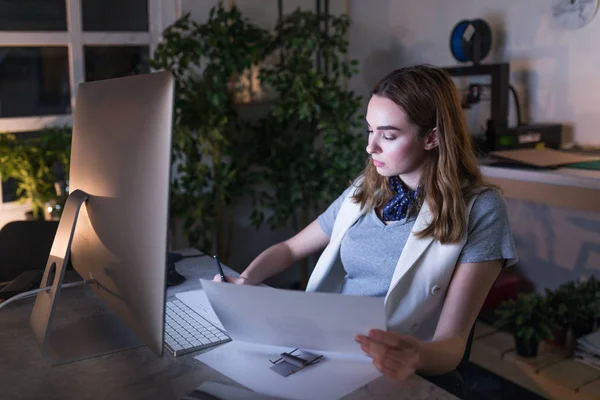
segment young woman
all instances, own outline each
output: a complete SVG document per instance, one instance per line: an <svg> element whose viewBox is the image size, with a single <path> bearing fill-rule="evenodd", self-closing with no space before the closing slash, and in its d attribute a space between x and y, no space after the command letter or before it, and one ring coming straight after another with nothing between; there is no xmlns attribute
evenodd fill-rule
<svg viewBox="0 0 600 400"><path fill-rule="evenodd" d="M370 157L365 170L343 194L320 216L297 235L262 252L238 278L226 278L232 282L242 284L256 284L284 270L300 259L324 249L308 283L307 291L331 291L349 295L384 296L389 331L372 330L366 335L357 335L357 342L381 372L393 380L403 380L416 371L436 375L452 371L462 358L468 336L487 294L502 268L516 263L516 254L503 198L497 190L483 181L475 159L456 88L450 77L438 68L422 65L396 70L384 78L373 90L366 116L369 134L366 150Z"/></svg>

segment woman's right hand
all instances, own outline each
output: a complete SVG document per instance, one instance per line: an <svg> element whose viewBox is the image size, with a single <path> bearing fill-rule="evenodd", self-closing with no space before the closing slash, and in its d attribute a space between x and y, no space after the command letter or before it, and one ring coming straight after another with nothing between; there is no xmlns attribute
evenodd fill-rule
<svg viewBox="0 0 600 400"><path fill-rule="evenodd" d="M238 284L243 285L254 285L247 278L241 277L242 276L236 277L228 276L226 275L225 277L228 283ZM218 274L216 274L213 279L213 281L220 282L222 282L222 277Z"/></svg>

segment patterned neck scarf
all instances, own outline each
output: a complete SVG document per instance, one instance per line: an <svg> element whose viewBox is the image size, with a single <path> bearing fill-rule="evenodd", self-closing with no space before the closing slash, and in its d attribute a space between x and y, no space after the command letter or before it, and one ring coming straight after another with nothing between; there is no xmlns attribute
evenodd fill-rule
<svg viewBox="0 0 600 400"><path fill-rule="evenodd" d="M397 175L389 178L390 187L397 194L383 207L382 220L385 221L399 221L405 218L412 202L414 200L418 197L419 189L418 187L415 191L412 191L405 186L401 179Z"/></svg>

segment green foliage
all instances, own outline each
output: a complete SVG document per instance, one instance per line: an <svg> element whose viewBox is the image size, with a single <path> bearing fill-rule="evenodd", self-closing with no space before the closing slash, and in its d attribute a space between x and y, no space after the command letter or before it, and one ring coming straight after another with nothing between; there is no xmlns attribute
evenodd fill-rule
<svg viewBox="0 0 600 400"><path fill-rule="evenodd" d="M539 341L551 338L554 330L557 326L548 304L544 297L534 293L529 294L519 294L516 300L509 300L502 302L496 310L496 314L498 318L494 323L498 328L513 333L518 340L530 341L535 340Z"/></svg>
<svg viewBox="0 0 600 400"><path fill-rule="evenodd" d="M263 121L263 136L261 142L266 162L262 177L267 189L259 194L259 201L253 217L255 224L260 226L265 214L259 210L268 210L270 215L267 221L272 228L282 227L300 211L301 223L306 225L309 214L318 211L320 202L331 202L347 187L351 179L359 173L365 163L364 144L356 134L361 122L357 113L360 106L360 97L345 88L344 82L357 72L356 61L347 61L348 43L346 37L350 22L346 16L318 15L312 12L298 10L280 20L275 29L275 46L278 50L278 61L261 69L260 80L278 95L268 122ZM315 64L315 59L320 55L320 66ZM323 28L326 23L330 28L326 34Z"/></svg>
<svg viewBox="0 0 600 400"><path fill-rule="evenodd" d="M553 290L546 289L546 294L549 306L558 324L563 326L567 325L576 326L587 325L591 326L596 319L600 316L600 281L592 275L588 280L581 282L570 281L562 284L557 289Z"/></svg>
<svg viewBox="0 0 600 400"><path fill-rule="evenodd" d="M570 282L560 286L556 290L545 289L546 296L548 307L558 326L569 326L574 320L576 306L578 300L576 287L574 282Z"/></svg>
<svg viewBox="0 0 600 400"><path fill-rule="evenodd" d="M347 17L318 16L311 12L297 11L281 20L273 33L252 24L234 7L227 9L221 3L210 11L209 21L201 24L191 20L188 13L166 30L151 62L153 68L170 70L176 79L175 122L173 158L174 173L171 196L173 214L182 217L189 242L205 251L215 251L226 261L229 247L227 236L232 207L245 196L252 198L255 204L250 219L258 227L269 214L267 221L272 228L283 226L300 212L304 217L317 210L319 202L329 202L339 195L364 164L364 144L355 133L361 124L356 113L360 105L360 98L345 88L345 81L357 72L356 61L347 60L348 45L346 36L350 22ZM276 94L266 117L251 121L241 118L235 103L236 78L253 66L260 66L260 84ZM315 59L317 54L321 55L321 68L316 68ZM326 21L329 25L328 35L323 28Z"/></svg>
<svg viewBox="0 0 600 400"><path fill-rule="evenodd" d="M190 19L189 12L163 32L164 41L160 43L151 61L152 68L170 70L176 78L175 121L173 149L174 175L171 190L171 208L174 214L184 218L184 225L190 244L212 253L215 240L221 247L216 251L226 262L224 234L231 212L228 208L247 192L253 181L251 176L254 153L247 151L253 137L252 126L240 118L233 104L232 78L264 59L269 50L271 42L269 33L247 21L236 7L227 10L221 3L211 11L207 22L200 24Z"/></svg>
<svg viewBox="0 0 600 400"><path fill-rule="evenodd" d="M71 137L71 127L58 128L44 128L39 135L32 138L22 139L18 135L7 133L0 134L0 174L5 182L10 177L17 181L17 194L22 202L30 201L35 219L40 217L46 202L57 199L57 194L53 185L58 181L57 170L62 167L67 173L69 168Z"/></svg>
<svg viewBox="0 0 600 400"><path fill-rule="evenodd" d="M575 320L572 324L586 325L592 328L595 322L600 316L600 281L592 275L588 279L577 284L577 299L575 311Z"/></svg>

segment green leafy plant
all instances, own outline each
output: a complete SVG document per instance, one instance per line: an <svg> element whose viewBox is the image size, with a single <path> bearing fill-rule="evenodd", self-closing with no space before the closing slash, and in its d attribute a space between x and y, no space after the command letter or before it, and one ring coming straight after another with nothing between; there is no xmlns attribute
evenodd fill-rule
<svg viewBox="0 0 600 400"><path fill-rule="evenodd" d="M176 78L175 126L173 159L174 175L171 195L173 216L182 217L189 242L207 251L215 250L220 257L227 260L232 209L246 195L254 200L253 212L249 219L258 227L266 220L273 229L284 226L291 219L296 228L307 223L309 216L319 210L320 203L332 201L361 169L364 162L364 141L359 139L356 129L362 124L356 113L360 105L360 98L346 88L346 81L357 72L356 61L347 60L348 45L346 37L349 25L348 17L325 16L299 10L283 18L278 24L273 34L249 22L235 6L227 10L220 2L210 13L208 21L202 24L193 22L188 13L164 31L164 41L159 45L150 62L154 68L170 70ZM266 116L252 121L241 117L235 101L240 78L257 65L260 69L260 86L275 94ZM321 58L321 68L314 63L317 56Z"/></svg>
<svg viewBox="0 0 600 400"><path fill-rule="evenodd" d="M263 121L264 126L261 146L265 162L262 177L265 190L260 192L252 218L257 227L265 220L273 228L282 227L291 220L296 231L308 223L323 203L329 203L341 193L364 166L364 142L356 133L362 122L357 112L360 106L360 97L346 88L345 82L357 72L356 61L347 59L348 48L347 33L350 22L347 16L320 15L313 12L297 10L282 19L276 26L274 43L278 53L276 61L261 68L260 81L276 94L274 105L268 122Z"/></svg>
<svg viewBox="0 0 600 400"><path fill-rule="evenodd" d="M550 314L554 319L556 327L552 339L548 342L559 346L565 346L571 324L570 320L572 314L571 310L574 305L576 300L572 291L565 287L560 287L554 290L545 289L546 300Z"/></svg>
<svg viewBox="0 0 600 400"><path fill-rule="evenodd" d="M591 275L586 281L579 282L575 285L576 289L575 302L572 312L571 326L573 331L574 337L577 338L593 331L595 323L600 316L600 281Z"/></svg>
<svg viewBox="0 0 600 400"><path fill-rule="evenodd" d="M577 289L573 281L567 284L564 284L553 290L545 289L546 300L551 314L553 316L558 327L569 327L573 320L574 313L573 312L577 304Z"/></svg>
<svg viewBox="0 0 600 400"><path fill-rule="evenodd" d="M59 197L54 186L60 180L68 180L69 177L59 178L60 170L64 174L68 173L69 167L71 140L71 127L53 127L43 129L40 134L32 137L23 138L24 134L14 134L6 133L0 134L0 174L5 181L10 178L17 180L17 193L20 202L30 202L34 218L42 217L45 204L52 200L56 201Z"/></svg>
<svg viewBox="0 0 600 400"><path fill-rule="evenodd" d="M600 316L600 281L592 275L590 278L583 282L570 281L562 284L554 290L546 289L546 294L549 307L559 327L571 327L575 338L592 331L595 322Z"/></svg>
<svg viewBox="0 0 600 400"><path fill-rule="evenodd" d="M215 252L227 263L231 228L231 207L248 192L252 184L255 153L248 151L254 141L255 132L251 124L240 117L234 104L236 77L265 58L270 51L271 39L269 32L250 23L235 6L228 9L220 3L210 11L209 20L201 24L190 19L189 12L164 31L164 40L159 45L150 62L153 68L170 70L176 79L175 120L173 146L173 179L171 189L171 204L172 216L182 216L189 243L207 252Z"/></svg>
<svg viewBox="0 0 600 400"><path fill-rule="evenodd" d="M498 328L512 333L516 340L518 349L520 344L524 344L529 351L533 351L535 346L535 352L540 341L551 338L556 327L556 321L547 302L545 297L534 293L528 294L519 294L516 300L513 299L502 302L496 310L497 319L494 323Z"/></svg>

